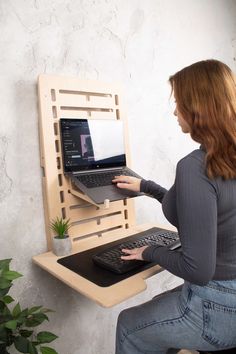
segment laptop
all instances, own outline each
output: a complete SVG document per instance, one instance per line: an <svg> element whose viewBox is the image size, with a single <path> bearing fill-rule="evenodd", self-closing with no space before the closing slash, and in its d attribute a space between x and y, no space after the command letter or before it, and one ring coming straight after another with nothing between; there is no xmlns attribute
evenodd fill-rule
<svg viewBox="0 0 236 354"><path fill-rule="evenodd" d="M60 120L60 127L62 151L64 174L70 177L73 184L79 189L93 200L96 204L102 204L107 199L111 201L122 200L122 199L135 197L144 194L131 191L120 189L112 182L113 176L122 175L130 175L138 178L142 178L137 174L126 166L126 158L124 138L124 129L122 120L88 119L74 119L64 118Z"/></svg>

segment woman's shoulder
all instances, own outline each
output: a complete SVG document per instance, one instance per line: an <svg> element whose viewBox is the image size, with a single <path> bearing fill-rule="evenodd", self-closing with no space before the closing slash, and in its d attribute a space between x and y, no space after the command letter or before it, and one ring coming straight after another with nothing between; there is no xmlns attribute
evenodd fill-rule
<svg viewBox="0 0 236 354"><path fill-rule="evenodd" d="M196 185L200 186L207 185L216 193L218 193L217 179L211 179L207 176L206 169L206 163L205 158L206 152L201 148L193 151L180 160L177 165L176 174L176 179L185 180L191 180Z"/></svg>
<svg viewBox="0 0 236 354"><path fill-rule="evenodd" d="M193 151L184 157L179 161L177 166L182 167L192 167L196 166L201 167L205 169L205 151L202 149L200 148Z"/></svg>
<svg viewBox="0 0 236 354"><path fill-rule="evenodd" d="M212 183L207 176L206 171L206 163L205 158L206 152L202 149L201 148L193 151L184 157L178 162L176 171L176 175L179 176L183 176L183 175L187 176L192 179L199 179Z"/></svg>

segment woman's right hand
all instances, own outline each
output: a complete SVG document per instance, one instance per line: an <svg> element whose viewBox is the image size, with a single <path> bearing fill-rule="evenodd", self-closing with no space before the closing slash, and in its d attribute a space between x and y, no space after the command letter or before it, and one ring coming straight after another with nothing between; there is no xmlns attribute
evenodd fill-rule
<svg viewBox="0 0 236 354"><path fill-rule="evenodd" d="M113 180L111 181L114 183L116 183L117 187L123 189L127 189L131 191L138 192L140 192L140 189L141 179L134 177L122 175L120 176L115 176Z"/></svg>

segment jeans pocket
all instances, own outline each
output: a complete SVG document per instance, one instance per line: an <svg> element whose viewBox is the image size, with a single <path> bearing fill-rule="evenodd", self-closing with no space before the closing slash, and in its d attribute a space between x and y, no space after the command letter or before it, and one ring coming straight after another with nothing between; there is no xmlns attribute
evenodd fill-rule
<svg viewBox="0 0 236 354"><path fill-rule="evenodd" d="M213 345L217 348L223 348L232 347L236 346L236 307L231 307L223 305L210 301L203 301L203 338L208 342Z"/></svg>

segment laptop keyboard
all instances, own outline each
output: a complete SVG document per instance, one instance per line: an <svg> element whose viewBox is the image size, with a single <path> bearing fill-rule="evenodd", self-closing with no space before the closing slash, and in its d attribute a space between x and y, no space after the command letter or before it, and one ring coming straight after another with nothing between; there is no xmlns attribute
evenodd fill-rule
<svg viewBox="0 0 236 354"><path fill-rule="evenodd" d="M93 173L80 175L76 175L75 177L88 188L92 188L110 185L113 184L112 181L114 178L114 176L122 175L126 175L135 177L139 178L141 177L131 171L124 169L120 169L122 170L110 171L112 172L106 171L108 172Z"/></svg>
<svg viewBox="0 0 236 354"><path fill-rule="evenodd" d="M122 250L123 248L131 249L140 247L148 245L148 246L152 245L165 246L172 250L180 247L180 242L178 234L176 232L158 228L154 227L143 232L138 233L126 238L119 244L116 243L114 246L110 247L99 253L94 255L93 258L94 263L117 274L122 274L132 270L138 267L142 267L146 262L138 260L122 260L120 257L123 255Z"/></svg>

